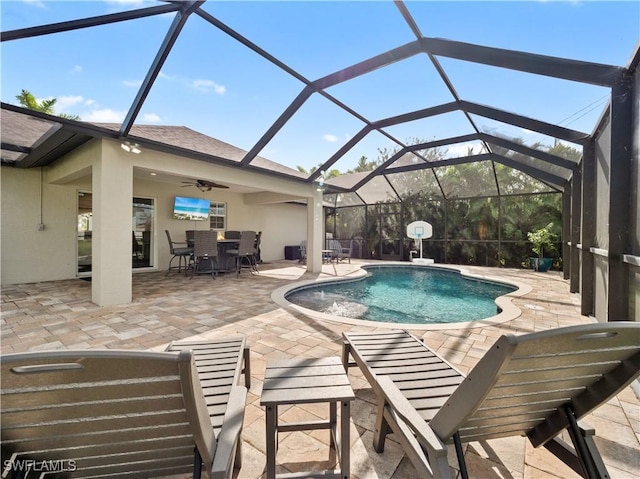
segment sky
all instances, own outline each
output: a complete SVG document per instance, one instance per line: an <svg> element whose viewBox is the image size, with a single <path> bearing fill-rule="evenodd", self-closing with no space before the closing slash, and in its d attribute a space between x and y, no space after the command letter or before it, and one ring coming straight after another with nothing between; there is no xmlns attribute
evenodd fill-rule
<svg viewBox="0 0 640 479"><path fill-rule="evenodd" d="M138 116L136 124L182 125L249 151L304 87L303 83L240 44L199 17L192 15L171 51ZM15 96L26 88L39 99L57 98L56 112L78 115L88 122L122 122L172 21L172 14L9 42L1 43L1 101L16 104ZM575 1L409 1L404 2L423 35L551 56L626 67L640 39L640 0L615 2ZM416 39L392 1L208 1L203 9L311 81ZM460 98L591 134L608 100L610 91L603 88L439 57ZM426 55L421 54L328 88L327 92L371 122L454 100ZM364 126L362 121L315 93L259 154L293 168L300 166L308 169L325 161ZM151 6L158 2L124 0L96 1L0 0L0 19L2 31ZM388 128L388 132L402 142L427 141L474 132L462 113L455 112ZM343 172L353 167L361 156L377 159L379 149L392 149L396 144L376 131L369 135L334 166ZM478 117L472 117L479 129L523 139L526 144L554 141L539 134ZM456 156L469 147L460 143L447 148L447 156Z"/></svg>

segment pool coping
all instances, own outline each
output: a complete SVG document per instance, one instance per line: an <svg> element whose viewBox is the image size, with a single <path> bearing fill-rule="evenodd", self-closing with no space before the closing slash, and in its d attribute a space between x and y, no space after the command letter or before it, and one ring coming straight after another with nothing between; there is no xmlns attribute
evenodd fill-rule
<svg viewBox="0 0 640 479"><path fill-rule="evenodd" d="M467 329L485 327L495 324L501 324L518 318L522 313L521 309L512 303L512 299L521 297L531 292L533 288L528 284L515 281L511 279L507 280L495 276L483 275L472 272L463 266L434 264L425 265L403 262L385 262L384 264L376 263L367 263L360 265L357 270L341 278L332 277L301 281L279 287L271 293L271 299L282 308L300 313L313 319L373 328L382 328L422 330ZM395 323L381 322L342 317L308 309L290 302L285 297L291 290L303 287L325 283L336 283L357 280L367 275L367 271L362 268L368 266L382 267L391 266L405 266L446 269L458 272L463 276L473 279L478 279L505 284L518 288L517 290L496 298L495 303L503 311L496 315L479 320L453 323L429 324Z"/></svg>

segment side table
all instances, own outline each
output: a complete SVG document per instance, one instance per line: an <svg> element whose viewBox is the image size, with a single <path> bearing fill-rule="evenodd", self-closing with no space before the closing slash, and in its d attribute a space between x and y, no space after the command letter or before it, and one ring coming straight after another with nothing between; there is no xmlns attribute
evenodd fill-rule
<svg viewBox="0 0 640 479"><path fill-rule="evenodd" d="M314 477L349 479L350 472L350 403L355 397L341 361L337 356L327 358L305 358L267 361L265 376L260 404L266 407L266 479L276 479L275 471L278 437L279 432L299 431L321 429L331 430L330 444L338 455L340 470L327 473L295 473L278 475L279 478ZM278 406L329 402L329 421L278 424ZM337 407L340 403L340 433L338 436Z"/></svg>

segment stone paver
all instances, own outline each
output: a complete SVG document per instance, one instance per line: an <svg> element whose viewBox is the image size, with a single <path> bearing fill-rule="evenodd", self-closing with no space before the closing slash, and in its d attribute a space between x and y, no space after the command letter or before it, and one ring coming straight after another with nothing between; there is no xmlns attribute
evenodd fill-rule
<svg viewBox="0 0 640 479"><path fill-rule="evenodd" d="M1 353L56 349L98 348L161 349L172 340L196 336L216 338L236 334L247 335L251 349L252 385L248 397L243 434L243 467L237 475L238 479L255 479L263 477L265 462L265 417L259 402L266 361L279 358L340 355L342 331L364 329L350 324L312 319L296 311L281 308L271 300L271 293L280 286L297 281L348 275L364 262L355 260L350 264L324 265L322 274L309 273L294 260L262 265L260 275L222 276L215 280L205 276L189 279L177 274L166 276L164 272L139 273L133 274L133 303L101 308L91 302L91 283L81 279L7 286L1 287ZM579 296L569 293L568 283L557 273L538 273L534 271L468 267L472 273L514 280L532 286L531 292L512 301L523 311L519 317L509 322L465 329L455 328L413 332L464 372L468 372L501 333L519 334L574 324L589 323L590 319L579 314ZM360 371L354 368L348 373L357 398L352 407L352 478L357 479L415 479L416 471L390 435L384 454L375 453L372 446L375 412L375 396ZM634 392L629 388L590 416L587 422L596 427L596 440L613 479L640 478L640 402ZM543 449L537 451L523 438L504 438L485 442L468 444L466 450L467 463L473 478L569 478L578 476ZM325 467L330 459L323 432L282 434L278 455L279 471L291 472L309 467L308 461ZM296 418L305 414L320 417L329 413L318 407L306 406L283 412L285 416Z"/></svg>

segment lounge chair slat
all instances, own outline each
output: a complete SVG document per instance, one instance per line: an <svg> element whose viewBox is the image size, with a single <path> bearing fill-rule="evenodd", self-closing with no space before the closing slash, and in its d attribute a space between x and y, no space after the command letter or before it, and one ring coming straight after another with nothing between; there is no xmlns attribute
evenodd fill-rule
<svg viewBox="0 0 640 479"><path fill-rule="evenodd" d="M28 394L16 393L7 393L3 390L1 409L2 415L6 411L17 408L24 409L31 407L41 409L48 407L56 407L62 394L66 403L89 403L93 402L98 404L102 402L140 397L140 390L133 384L120 384L117 388L110 386L79 387L75 389L67 389L63 392L55 390L51 391L45 388L35 389ZM179 385L172 381L160 381L162 382L147 383L141 397L152 397L176 395L182 395Z"/></svg>
<svg viewBox="0 0 640 479"><path fill-rule="evenodd" d="M392 379L401 390L414 389L425 389L452 386L457 386L463 381L463 377L459 376L449 376L427 379L415 378L416 375L396 374L389 374L388 376ZM412 377L406 377L408 376L414 376Z"/></svg>
<svg viewBox="0 0 640 479"><path fill-rule="evenodd" d="M125 443L116 439L115 442L110 443L106 441L102 444L98 445L94 444L78 444L72 447L65 447L48 444L45 449L40 449L35 441L22 441L20 444L21 449L28 452L29 456L38 458L55 457L59 459L75 459L79 457L96 457L159 450L158 451L185 448L189 448L193 452L193 442L189 434L182 436L178 436L168 435L163 437L159 437L153 440L130 441ZM86 442L86 437L82 439Z"/></svg>
<svg viewBox="0 0 640 479"><path fill-rule="evenodd" d="M589 379L595 382L600 378L597 376L581 376L579 377L566 377L556 380L550 380L542 382L538 381L530 382L518 382L502 384L494 388L491 397L518 394L541 393L561 389L568 390L577 387L583 387L585 383L585 379Z"/></svg>
<svg viewBox="0 0 640 479"><path fill-rule="evenodd" d="M25 425L27 420L39 424L45 423L55 417L55 421L62 422L68 420L90 420L102 417L108 418L121 413L123 406L123 401L108 402L63 406L52 408L17 408L9 412L4 411L2 415L3 427L8 428L14 424L19 425ZM172 396L168 397L144 397L127 400L128 415L139 415L151 413L162 410L180 410L183 405L182 396Z"/></svg>
<svg viewBox="0 0 640 479"><path fill-rule="evenodd" d="M368 353L361 355L368 361L377 361L381 362L416 359L424 361L430 361L436 363L441 363L442 361L438 358L419 350L405 352L401 350L388 350L388 351L373 353Z"/></svg>
<svg viewBox="0 0 640 479"><path fill-rule="evenodd" d="M603 375L602 371L608 367L612 370L619 363L613 361L608 364L601 363L597 364L579 365L574 365L561 368L554 367L535 370L518 371L516 372L512 371L507 374L500 376L496 382L496 386L499 386L518 383L554 381L565 380L569 378L588 377L594 377Z"/></svg>
<svg viewBox="0 0 640 479"><path fill-rule="evenodd" d="M441 378L459 375L458 373L441 365L436 367L432 365L409 365L403 369L400 365L393 367L379 367L371 368L370 372L380 376L387 375L396 375L409 374L413 376L419 375L422 377L436 378L443 377Z"/></svg>
<svg viewBox="0 0 640 479"><path fill-rule="evenodd" d="M101 466L87 467L81 460L77 465L77 472L74 477L98 478L101 477L118 477L133 469L137 469L143 477L153 477L157 475L162 471L168 470L180 473L190 473L193 461L193 454L185 456L166 458L167 457L144 461L134 462L126 462L111 464L107 466Z"/></svg>
<svg viewBox="0 0 640 479"><path fill-rule="evenodd" d="M443 370L435 371L429 370L430 374L430 379L424 379L424 369L418 371L408 372L403 371L402 368L396 368L385 372L381 372L380 375L387 375L391 377L394 382L409 381L433 381L433 384L453 384L454 382L458 384L465 378L454 371L442 369ZM431 383L425 383L426 385Z"/></svg>
<svg viewBox="0 0 640 479"><path fill-rule="evenodd" d="M530 357L524 358L512 358L508 367L505 371L505 373L521 371L530 371L539 368L545 369L562 368L577 365L584 365L589 364L605 366L614 362L626 351L632 355L635 349L619 350L598 351L583 351L565 355L557 356Z"/></svg>

